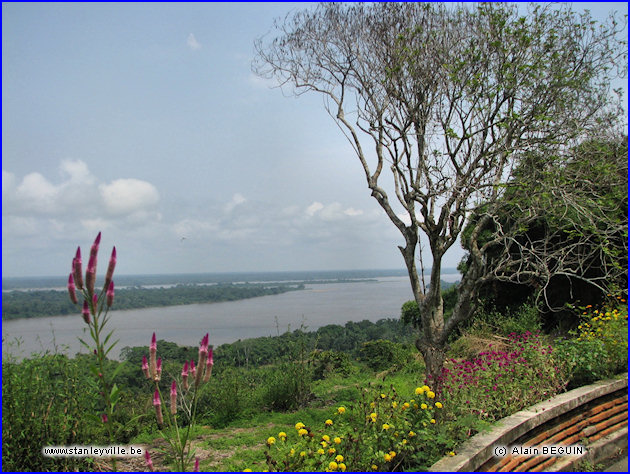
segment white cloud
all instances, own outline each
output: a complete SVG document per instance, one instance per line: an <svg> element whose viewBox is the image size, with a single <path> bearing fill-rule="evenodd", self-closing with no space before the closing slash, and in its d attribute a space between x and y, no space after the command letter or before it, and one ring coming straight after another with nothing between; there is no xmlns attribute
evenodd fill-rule
<svg viewBox="0 0 630 474"><path fill-rule="evenodd" d="M316 201L311 204L306 210L306 214L312 217L313 216L319 211L323 209L324 205L321 203Z"/></svg>
<svg viewBox="0 0 630 474"><path fill-rule="evenodd" d="M194 51L201 49L202 45L198 42L193 33L189 33L187 40L187 44L190 49Z"/></svg>
<svg viewBox="0 0 630 474"><path fill-rule="evenodd" d="M25 208L31 211L46 213L50 213L55 211L55 200L58 194L58 188L48 181L44 176L39 173L30 173L24 177L22 181L16 189L15 197L22 203Z"/></svg>
<svg viewBox="0 0 630 474"><path fill-rule="evenodd" d="M241 204L245 203L247 200L243 195L239 193L235 193L232 198L231 201L226 204L225 209L226 212L229 213L236 207Z"/></svg>
<svg viewBox="0 0 630 474"><path fill-rule="evenodd" d="M363 215L363 211L361 210L357 210L351 207L344 211L344 215L345 214L352 217Z"/></svg>
<svg viewBox="0 0 630 474"><path fill-rule="evenodd" d="M103 184L98 187L105 206L105 210L112 215L128 215L154 207L159 202L159 194L156 188L150 183L136 179L117 179L108 184Z"/></svg>

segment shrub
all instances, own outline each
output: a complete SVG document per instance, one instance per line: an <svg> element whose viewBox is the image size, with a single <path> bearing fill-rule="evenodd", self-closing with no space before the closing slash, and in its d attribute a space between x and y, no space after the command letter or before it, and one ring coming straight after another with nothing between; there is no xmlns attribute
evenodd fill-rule
<svg viewBox="0 0 630 474"><path fill-rule="evenodd" d="M78 361L69 359L65 356L45 354L18 362L10 358L2 362L2 467L4 471L69 471L90 469L91 461L85 458L62 457L56 458L42 456L42 448L46 446L60 446L94 444L105 440L105 433L100 420L94 420L89 416L97 410L99 399L95 383Z"/></svg>
<svg viewBox="0 0 630 474"><path fill-rule="evenodd" d="M359 360L364 363L373 370L384 370L403 366L412 359L411 352L407 349L405 345L381 339L382 340L371 341L364 343L361 348L359 355Z"/></svg>
<svg viewBox="0 0 630 474"><path fill-rule="evenodd" d="M598 309L589 305L582 309L581 322L576 331L571 332L572 338L560 340L555 343L558 358L571 378L570 387L576 387L609 377L626 370L628 361L627 348L628 327L627 322L628 313L624 298L618 297L617 302L608 304Z"/></svg>
<svg viewBox="0 0 630 474"><path fill-rule="evenodd" d="M346 376L350 375L354 368L351 363L349 355L346 353L330 350L326 351L314 351L311 355L310 362L312 367L314 380L320 380L330 375L335 374Z"/></svg>
<svg viewBox="0 0 630 474"><path fill-rule="evenodd" d="M392 386L388 391L380 387L364 390L362 398L348 407L339 406L330 417L316 426L307 426L299 421L290 433L281 432L276 436L267 439L266 459L269 470L274 471L392 471L408 468L419 469L426 468L452 448L446 440L436 438L437 414L443 407L428 386L416 388L414 394L404 397L400 396Z"/></svg>
<svg viewBox="0 0 630 474"><path fill-rule="evenodd" d="M541 335L527 332L519 335L510 334L507 350L483 352L473 359L468 359L458 362L452 359L444 369L441 377L443 383L442 394L451 415L460 416L468 413L490 421L500 419L532 404L551 397L560 392L567 386L567 375L557 364L551 346L545 343Z"/></svg>
<svg viewBox="0 0 630 474"><path fill-rule="evenodd" d="M283 411L296 409L305 405L311 397L312 374L305 362L285 362L274 368L269 373L260 389L261 391L261 400L263 407L269 410L278 410Z"/></svg>

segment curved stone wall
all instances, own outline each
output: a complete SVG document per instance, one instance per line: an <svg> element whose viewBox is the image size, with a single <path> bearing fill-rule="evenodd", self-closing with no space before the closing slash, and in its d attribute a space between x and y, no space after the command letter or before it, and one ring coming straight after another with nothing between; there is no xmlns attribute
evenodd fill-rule
<svg viewBox="0 0 630 474"><path fill-rule="evenodd" d="M490 432L480 433L472 438L459 449L456 456L444 458L432 466L428 471L445 472L475 471L479 472L550 471L566 470L583 459L593 463L598 461L598 454L606 452L606 446L627 444L628 404L628 378L603 381L567 392L500 420Z"/></svg>

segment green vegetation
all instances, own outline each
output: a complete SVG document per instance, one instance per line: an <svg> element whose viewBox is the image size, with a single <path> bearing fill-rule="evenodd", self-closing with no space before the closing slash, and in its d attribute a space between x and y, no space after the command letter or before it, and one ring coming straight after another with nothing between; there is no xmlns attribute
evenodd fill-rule
<svg viewBox="0 0 630 474"><path fill-rule="evenodd" d="M531 309L525 306L502 319L499 314L482 315L452 342L444 376L444 389L433 398L414 392L425 384L424 368L405 326L398 320L331 325L309 333L301 329L276 337L256 338L214 348L214 370L209 382L201 387L197 403L197 426L192 435L201 470L325 469L333 462L345 465L348 471L376 466L380 470L423 470L441 457L456 451L461 443L497 419L577 384L590 382L595 377L608 377L627 368L627 308L622 297L601 308L582 308L583 327L564 339L539 334ZM71 359L60 354L45 354L21 361L3 357L3 468L14 470L92 470L105 467L100 460L72 458L45 458L39 454L42 446L81 444L108 445L108 437L96 412L99 401L97 385L89 370L90 354ZM125 348L123 362L107 361L106 372L116 373L114 381L121 391L112 421L118 443L148 445L154 454L162 444L151 400L156 386L142 374L142 358L148 348ZM164 361L160 390L167 394L172 378L178 379L182 363L196 358L198 349L158 340L157 351ZM153 455L156 469L173 469L172 459ZM579 349L585 344L598 344L599 351L594 358ZM315 438L302 438L294 426L300 421ZM119 462L119 469L142 470L145 464ZM318 451L325 435L331 436L323 455ZM177 417L181 428L189 424L184 412ZM525 331L509 336L514 327ZM377 422L371 423L370 414L377 413ZM349 449L349 440L361 449ZM338 407L346 408L342 419ZM285 442L278 434L287 433ZM265 442L273 436L276 443Z"/></svg>
<svg viewBox="0 0 630 474"><path fill-rule="evenodd" d="M273 285L267 284L231 284L203 285L179 285L169 288L125 288L116 290L116 306L117 310L216 302L231 301L269 295L273 295L296 290L303 289L303 284L288 285L284 284ZM76 314L76 308L68 299L67 291L43 290L32 290L30 291L12 291L3 293L2 302L2 319L11 319Z"/></svg>

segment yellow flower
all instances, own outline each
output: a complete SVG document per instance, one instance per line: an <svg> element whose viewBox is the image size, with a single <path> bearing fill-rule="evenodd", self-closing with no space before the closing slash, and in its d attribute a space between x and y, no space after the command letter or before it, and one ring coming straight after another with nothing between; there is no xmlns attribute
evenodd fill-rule
<svg viewBox="0 0 630 474"><path fill-rule="evenodd" d="M273 437L269 437L267 440L267 444L270 446L276 442L276 439Z"/></svg>
<svg viewBox="0 0 630 474"><path fill-rule="evenodd" d="M406 402L403 404L403 408L408 409L410 407L410 403Z"/></svg>
<svg viewBox="0 0 630 474"><path fill-rule="evenodd" d="M336 444L340 444L341 443L341 439L340 437L336 437L335 436L334 441Z"/></svg>
<svg viewBox="0 0 630 474"><path fill-rule="evenodd" d="M431 419L430 422L431 424L435 424L436 422L436 420L435 419Z"/></svg>
<svg viewBox="0 0 630 474"><path fill-rule="evenodd" d="M371 402L370 405L371 408L375 408L376 404L375 406L375 402Z"/></svg>
<svg viewBox="0 0 630 474"><path fill-rule="evenodd" d="M415 394L418 395L422 395L424 392L424 388L420 387L417 387L415 390Z"/></svg>
<svg viewBox="0 0 630 474"><path fill-rule="evenodd" d="M321 441L321 443L320 443L323 448L326 448L328 445L326 441Z"/></svg>
<svg viewBox="0 0 630 474"><path fill-rule="evenodd" d="M328 454L332 454L331 455L335 453L336 451L336 449L334 448L329 448L328 450Z"/></svg>
<svg viewBox="0 0 630 474"><path fill-rule="evenodd" d="M304 451L301 451L299 455L301 456L299 457L304 457L308 454Z"/></svg>
<svg viewBox="0 0 630 474"><path fill-rule="evenodd" d="M302 422L298 422L295 426L296 431L297 430L301 430L299 429L305 428L305 426Z"/></svg>
<svg viewBox="0 0 630 474"><path fill-rule="evenodd" d="M317 453L321 455L325 454L325 451L321 448L319 449L318 449Z"/></svg>
<svg viewBox="0 0 630 474"><path fill-rule="evenodd" d="M429 399L433 399L435 397L435 393L431 391L428 391L426 395Z"/></svg>
<svg viewBox="0 0 630 474"><path fill-rule="evenodd" d="M385 423L385 424L382 425L382 429L384 430L388 430L390 427L390 425L389 425Z"/></svg>
<svg viewBox="0 0 630 474"><path fill-rule="evenodd" d="M330 442L330 439L329 435L323 435L322 438L322 440L326 442Z"/></svg>
<svg viewBox="0 0 630 474"><path fill-rule="evenodd" d="M347 468L345 464L343 463L339 463L339 468L341 471L345 471Z"/></svg>
<svg viewBox="0 0 630 474"><path fill-rule="evenodd" d="M416 433L412 431L411 430L408 434L409 437L413 437L416 436Z"/></svg>
<svg viewBox="0 0 630 474"><path fill-rule="evenodd" d="M326 427L327 426L329 426L333 425L333 421L331 419L327 419L325 422Z"/></svg>
<svg viewBox="0 0 630 474"><path fill-rule="evenodd" d="M449 457L450 456L455 456L455 453L452 451L451 451L447 453Z"/></svg>
<svg viewBox="0 0 630 474"><path fill-rule="evenodd" d="M343 406L339 406L341 407L338 407L337 412L340 414L344 414L346 410L347 409Z"/></svg>
<svg viewBox="0 0 630 474"><path fill-rule="evenodd" d="M414 408L416 409L420 408L419 407L417 403L414 403Z"/></svg>
<svg viewBox="0 0 630 474"><path fill-rule="evenodd" d="M435 407L439 409L443 408L443 406L441 402L436 402L435 405Z"/></svg>
<svg viewBox="0 0 630 474"><path fill-rule="evenodd" d="M394 458L396 456L396 452L394 451L390 451L389 454L392 457L390 458Z"/></svg>
<svg viewBox="0 0 630 474"><path fill-rule="evenodd" d="M387 398L386 397L386 395L382 393L381 393L380 397L383 399Z"/></svg>
<svg viewBox="0 0 630 474"><path fill-rule="evenodd" d="M336 470L338 468L338 464L336 462L332 461L333 462L330 462L328 467L329 467L330 470Z"/></svg>
<svg viewBox="0 0 630 474"><path fill-rule="evenodd" d="M423 385L422 389L426 392L430 391L430 389L427 385Z"/></svg>
<svg viewBox="0 0 630 474"><path fill-rule="evenodd" d="M384 460L387 462L390 462L391 460L391 456L389 454L385 454L384 456Z"/></svg>
<svg viewBox="0 0 630 474"><path fill-rule="evenodd" d="M402 442L403 445L406 445L408 443L407 439L403 439Z"/></svg>
<svg viewBox="0 0 630 474"><path fill-rule="evenodd" d="M252 469L246 468L248 469L244 469L243 472L252 472Z"/></svg>
<svg viewBox="0 0 630 474"><path fill-rule="evenodd" d="M278 432L278 436L282 441L286 440L287 434L284 432L280 432L279 434Z"/></svg>
<svg viewBox="0 0 630 474"><path fill-rule="evenodd" d="M422 410L426 410L428 407L429 406L424 403L422 403L420 407L421 407Z"/></svg>
<svg viewBox="0 0 630 474"><path fill-rule="evenodd" d="M343 462L344 458L342 455L338 455L335 457L335 461L339 463Z"/></svg>
<svg viewBox="0 0 630 474"><path fill-rule="evenodd" d="M372 470L376 471L377 469L378 471L378 466L374 464L371 466Z"/></svg>
<svg viewBox="0 0 630 474"><path fill-rule="evenodd" d="M395 400L393 403L392 401L392 408L396 408L398 404Z"/></svg>
<svg viewBox="0 0 630 474"><path fill-rule="evenodd" d="M302 428L298 430L298 434L301 436L304 436L308 434L308 431L306 429Z"/></svg>
<svg viewBox="0 0 630 474"><path fill-rule="evenodd" d="M376 422L377 416L377 414L375 413L371 413L370 416L372 422Z"/></svg>

